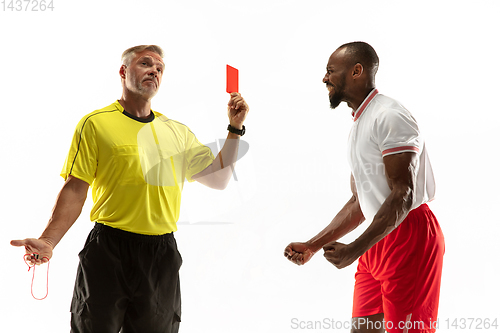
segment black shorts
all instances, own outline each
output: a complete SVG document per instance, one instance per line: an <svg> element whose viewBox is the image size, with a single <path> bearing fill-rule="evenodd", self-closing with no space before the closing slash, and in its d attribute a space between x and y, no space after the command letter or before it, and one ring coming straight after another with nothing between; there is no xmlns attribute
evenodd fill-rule
<svg viewBox="0 0 500 333"><path fill-rule="evenodd" d="M88 332L97 333L103 332L110 333L120 332L125 333L133 332L150 333L178 333L181 311L179 276L178 272L182 262L173 233L157 236L141 235L120 230L97 223L88 236L84 249L79 253L80 262L78 268L71 308L71 332L76 333Z"/></svg>

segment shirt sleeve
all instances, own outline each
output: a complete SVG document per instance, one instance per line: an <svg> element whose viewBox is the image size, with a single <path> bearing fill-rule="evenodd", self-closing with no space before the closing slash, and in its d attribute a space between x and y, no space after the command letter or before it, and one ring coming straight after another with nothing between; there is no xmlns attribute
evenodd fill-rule
<svg viewBox="0 0 500 333"><path fill-rule="evenodd" d="M215 158L210 148L200 143L193 133L189 129L188 132L186 148L186 162L187 166L186 175L186 179L190 182L194 181L192 177L206 168L211 164Z"/></svg>
<svg viewBox="0 0 500 333"><path fill-rule="evenodd" d="M405 152L413 152L420 153L422 144L419 129L416 121L410 113L405 110L387 109L382 111L375 121L373 131L375 140L383 156Z"/></svg>
<svg viewBox="0 0 500 333"><path fill-rule="evenodd" d="M66 180L70 175L86 182L91 186L93 182L96 174L98 152L95 127L91 121L90 116L86 116L78 124L72 140L70 149L63 168L60 175Z"/></svg>

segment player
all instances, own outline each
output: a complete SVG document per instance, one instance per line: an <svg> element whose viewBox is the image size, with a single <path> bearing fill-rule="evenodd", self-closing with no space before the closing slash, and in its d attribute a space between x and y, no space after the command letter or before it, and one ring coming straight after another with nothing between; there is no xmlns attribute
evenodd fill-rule
<svg viewBox="0 0 500 333"><path fill-rule="evenodd" d="M375 51L369 44L362 42L352 42L341 46L330 56L323 81L329 90L330 105L333 110L343 101L351 108L354 122L349 136L348 157L351 169L351 188L353 195L327 227L307 242L289 244L284 251L285 256L294 263L302 266L318 251L323 248L325 258L339 269L350 265L359 258L355 281L351 332L384 332L384 327L389 332L434 332L433 325L437 319L442 262L444 251L444 239L438 222L426 203L434 198L435 190L434 178L424 142L415 119L400 103L379 93L375 86L375 77L380 62ZM371 225L351 244L343 244L336 241L360 225L366 219Z"/></svg>
<svg viewBox="0 0 500 333"><path fill-rule="evenodd" d="M181 316L180 305L179 269L182 262L173 234L177 230L176 223L179 216L181 193L184 179L199 182L212 188L224 189L229 182L236 159L240 135L244 134L243 123L250 108L239 93L232 93L228 104L229 132L224 146L215 159L210 149L199 142L189 128L151 109L151 101L159 89L165 68L162 49L154 45L141 45L126 50L122 56L122 65L119 70L123 91L121 98L107 107L93 112L83 117L76 129L68 156L61 174L66 181L60 192L47 227L38 239L15 240L10 243L15 246L25 246L27 254L40 253L40 259L31 258L32 264L42 264L51 258L55 247L79 216L87 195L88 187L92 187L93 206L90 219L96 223L79 255L80 260L71 307L71 332L146 332L177 332Z"/></svg>

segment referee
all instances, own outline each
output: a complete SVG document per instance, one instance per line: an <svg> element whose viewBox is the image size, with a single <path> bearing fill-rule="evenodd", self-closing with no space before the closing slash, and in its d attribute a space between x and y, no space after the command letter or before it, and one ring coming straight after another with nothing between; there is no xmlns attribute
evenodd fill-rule
<svg viewBox="0 0 500 333"><path fill-rule="evenodd" d="M230 180L237 155L239 139L244 133L243 123L250 109L239 93L232 93L228 104L229 130L226 143L215 159L208 147L202 145L188 127L151 109L151 101L160 87L164 70L163 50L155 45L142 45L127 49L122 55L122 63L119 72L123 89L122 97L110 105L86 115L77 126L61 176L65 179L46 229L38 239L11 240L12 246L24 246L27 254L38 253L40 258L31 257L32 264L42 264L52 257L54 248L80 215L90 185L93 199L91 218L95 225L79 255L80 259L71 306L71 332L120 332L164 333L177 332L181 318L181 304L178 272L182 262L173 233L177 230L176 223L179 217L180 201L184 180L197 181L214 189L224 189Z"/></svg>

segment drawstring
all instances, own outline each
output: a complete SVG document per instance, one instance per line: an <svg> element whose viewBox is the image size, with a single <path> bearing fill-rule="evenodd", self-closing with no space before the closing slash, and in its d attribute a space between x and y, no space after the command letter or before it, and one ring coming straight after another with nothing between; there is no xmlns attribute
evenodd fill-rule
<svg viewBox="0 0 500 333"><path fill-rule="evenodd" d="M31 293L33 297L37 300L41 300L45 299L48 295L48 284L49 266L50 262L48 257L43 257L42 259L46 258L48 260L47 263L47 291L46 295L42 298L36 298L33 293L33 285L35 274L35 270L36 264L34 264L30 265L27 260L32 258L33 257L36 259L40 258L38 253L32 253L31 255L26 253L23 257L23 258L25 262L28 266L29 267L28 272L33 268L33 273L31 285ZM25 257L28 256L28 258Z"/></svg>

